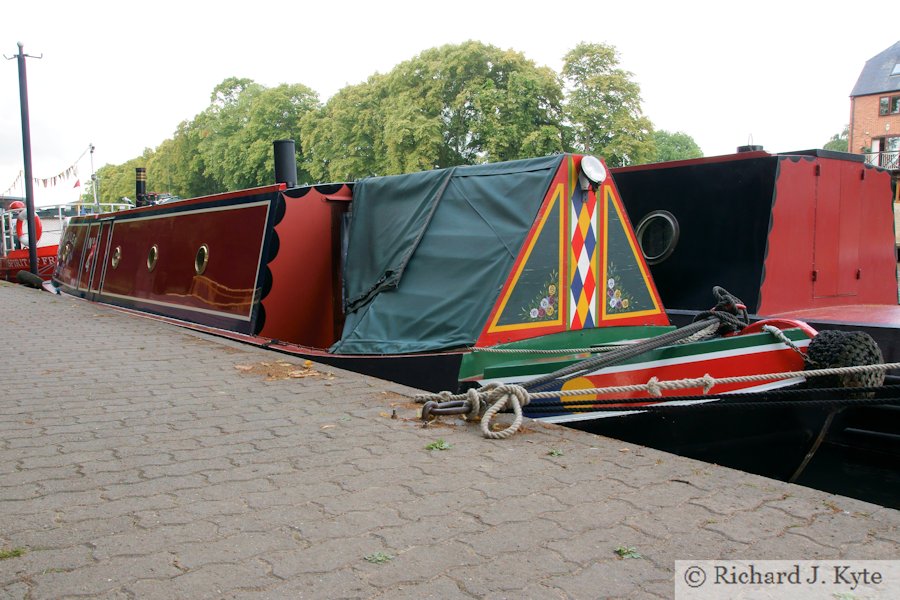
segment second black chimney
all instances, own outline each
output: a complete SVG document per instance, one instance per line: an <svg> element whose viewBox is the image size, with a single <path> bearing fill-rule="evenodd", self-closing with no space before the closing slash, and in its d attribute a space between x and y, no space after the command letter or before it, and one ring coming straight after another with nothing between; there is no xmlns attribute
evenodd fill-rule
<svg viewBox="0 0 900 600"><path fill-rule="evenodd" d="M273 141L274 153L274 161L275 179L276 183L285 183L289 189L297 186L297 167L295 145L294 140L287 139Z"/></svg>

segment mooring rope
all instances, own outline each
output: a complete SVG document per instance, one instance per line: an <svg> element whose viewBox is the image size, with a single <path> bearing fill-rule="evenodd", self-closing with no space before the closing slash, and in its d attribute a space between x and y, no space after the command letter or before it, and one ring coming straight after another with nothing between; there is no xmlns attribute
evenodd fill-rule
<svg viewBox="0 0 900 600"><path fill-rule="evenodd" d="M716 378L707 374L702 377L676 380L659 380L652 376L646 384L538 392L529 392L524 386L513 384L502 385L491 383L479 389L473 388L462 394L451 394L444 392L437 394L420 394L415 397L416 402L423 403L423 418L427 419L442 402L460 403L460 412L473 417L482 412L482 408L486 408L481 419L481 429L484 437L491 439L505 439L514 434L522 424L522 408L533 400L592 395L605 395L638 392L646 392L655 397L662 397L662 392L668 390L679 390L700 387L706 395L714 386L735 383L749 383L766 381L854 374L900 369L900 363L887 363L833 368ZM490 420L507 406L511 407L515 415L513 423L500 432L491 431ZM671 399L678 400L678 396Z"/></svg>
<svg viewBox="0 0 900 600"><path fill-rule="evenodd" d="M792 341L784 334L782 330L774 326L766 324L762 326L763 330L771 334L802 357L805 363L815 365L816 361L813 360L805 353Z"/></svg>
<svg viewBox="0 0 900 600"><path fill-rule="evenodd" d="M566 366L547 374L539 376L529 381L524 385L532 392L539 392L559 381L568 381L605 367L611 366L641 355L649 351L665 346L674 344L681 340L685 340L702 333L709 333L722 327L722 320L733 316L723 314L718 317L693 323L687 326L635 344L623 347L617 352L597 356Z"/></svg>

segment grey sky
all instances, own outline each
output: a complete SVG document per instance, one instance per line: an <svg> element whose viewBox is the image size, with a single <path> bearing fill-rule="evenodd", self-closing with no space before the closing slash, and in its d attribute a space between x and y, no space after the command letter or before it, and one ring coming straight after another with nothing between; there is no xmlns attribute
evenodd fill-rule
<svg viewBox="0 0 900 600"><path fill-rule="evenodd" d="M317 91L323 102L344 85L359 83L375 72L382 72L428 48L472 39L519 51L538 64L560 70L562 56L580 41L611 43L619 50L622 64L641 86L644 111L658 129L687 132L708 155L725 154L750 140L775 152L820 147L849 121L849 94L865 61L899 39L895 21L882 7L883 20L878 18L878 5L758 0L754 2L499 2L491 0L470 3L413 1L345 2L204 1L108 2L97 0L66 2L33 0L6 4L0 26L0 53L12 57L21 41L27 54L44 56L27 62L35 177L50 177L66 170L93 142L95 167L127 161L171 136L178 124L206 108L213 87L229 76L250 78L262 84L302 83ZM23 164L16 61L0 61L0 193L12 183ZM55 190L36 189L38 205L73 195L71 182ZM87 158L77 165L82 179L90 175Z"/></svg>

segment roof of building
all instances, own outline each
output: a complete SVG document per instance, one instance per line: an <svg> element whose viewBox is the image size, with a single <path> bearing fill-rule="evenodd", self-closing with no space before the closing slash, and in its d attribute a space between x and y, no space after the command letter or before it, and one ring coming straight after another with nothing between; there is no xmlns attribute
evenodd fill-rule
<svg viewBox="0 0 900 600"><path fill-rule="evenodd" d="M867 61L851 93L851 97L861 96L887 92L892 92L900 90L900 40L896 43Z"/></svg>

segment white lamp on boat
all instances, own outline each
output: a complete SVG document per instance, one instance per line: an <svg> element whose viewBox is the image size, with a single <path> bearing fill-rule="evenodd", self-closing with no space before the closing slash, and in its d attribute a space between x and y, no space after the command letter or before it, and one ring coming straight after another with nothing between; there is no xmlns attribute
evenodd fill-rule
<svg viewBox="0 0 900 600"><path fill-rule="evenodd" d="M590 155L584 155L581 161L581 172L579 175L579 182L582 190L586 190L592 186L595 188L605 180L607 173L605 168L599 159Z"/></svg>

